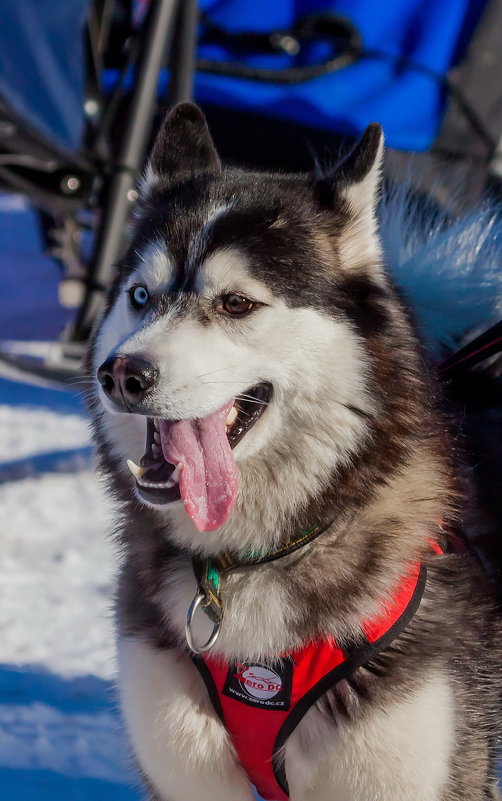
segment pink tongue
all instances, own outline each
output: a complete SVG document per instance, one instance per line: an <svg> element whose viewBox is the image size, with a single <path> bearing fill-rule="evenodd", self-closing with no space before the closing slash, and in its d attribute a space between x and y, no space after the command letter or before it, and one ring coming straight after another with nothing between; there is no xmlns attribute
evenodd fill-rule
<svg viewBox="0 0 502 801"><path fill-rule="evenodd" d="M187 512L200 532L217 529L226 521L233 507L237 492L237 468L226 433L226 418L233 405L232 401L214 413L198 420L160 421L160 432L163 454L166 461L180 467L179 484L181 497Z"/></svg>

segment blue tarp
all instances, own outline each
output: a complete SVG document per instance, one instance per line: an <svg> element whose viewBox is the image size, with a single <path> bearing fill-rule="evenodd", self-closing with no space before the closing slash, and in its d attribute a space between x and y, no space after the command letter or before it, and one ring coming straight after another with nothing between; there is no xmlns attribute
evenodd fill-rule
<svg viewBox="0 0 502 801"><path fill-rule="evenodd" d="M200 4L214 22L231 31L287 29L294 20L315 12L333 11L351 21L359 30L364 50L381 52L382 57L369 56L337 72L297 86L285 87L202 74L197 81L197 95L200 99L228 106L254 110L321 128L349 134L359 134L372 120L383 124L389 146L405 150L424 150L430 147L439 128L445 105L445 95L439 82L464 51L475 24L485 4L485 0L392 0L276 0L252 0L203 0ZM212 47L200 52L204 57L228 58L223 49ZM252 57L245 62L257 66L272 66L271 57ZM407 65L402 58L437 73L439 81ZM283 65L294 65L296 60L283 58ZM312 52L313 60L319 55Z"/></svg>
<svg viewBox="0 0 502 801"><path fill-rule="evenodd" d="M2 3L0 35L0 93L20 116L51 139L69 149L76 149L80 143L83 123L84 65L84 22L90 0L67 0L56 2L52 0L12 0Z"/></svg>

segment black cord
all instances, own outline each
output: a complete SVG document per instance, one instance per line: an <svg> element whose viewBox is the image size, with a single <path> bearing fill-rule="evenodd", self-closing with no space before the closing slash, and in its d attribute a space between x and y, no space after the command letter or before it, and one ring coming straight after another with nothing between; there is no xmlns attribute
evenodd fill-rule
<svg viewBox="0 0 502 801"><path fill-rule="evenodd" d="M257 81L264 83L274 83L282 85L297 85L339 70L355 62L358 58L349 52L345 52L321 64L280 69L250 67L240 62L224 62L201 59L197 59L197 71Z"/></svg>
<svg viewBox="0 0 502 801"><path fill-rule="evenodd" d="M301 20L288 30L278 30L268 33L249 32L232 34L217 26L206 15L201 13L201 18L206 29L201 36L200 44L212 43L221 45L231 50L247 51L251 54L262 53L280 55L297 55L303 44L321 39L327 41L338 51L333 57L318 64L276 69L270 68L250 67L240 61L219 61L207 59L197 59L197 70L204 72L282 85L292 85L302 83L336 71L358 60L362 46L360 34L355 26L345 18L330 14L313 14ZM290 47L295 48L295 52L291 53Z"/></svg>

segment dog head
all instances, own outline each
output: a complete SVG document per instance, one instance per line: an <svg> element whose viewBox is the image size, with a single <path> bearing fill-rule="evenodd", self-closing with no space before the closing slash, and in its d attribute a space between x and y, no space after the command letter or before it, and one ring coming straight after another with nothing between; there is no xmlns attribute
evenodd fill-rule
<svg viewBox="0 0 502 801"><path fill-rule="evenodd" d="M142 185L136 225L129 250L122 261L92 348L92 367L100 403L95 419L99 437L138 500L174 522L180 541L196 544L203 540L243 548L257 545L257 531L280 531L281 524L325 491L339 471L351 463L372 436L370 421L381 417L388 388L380 370L381 395L375 392L374 344L385 334L397 314L382 267L375 218L383 145L380 126L371 124L350 155L331 172L306 176L251 173L222 167L200 109L189 103L178 106L168 115L157 138Z"/></svg>

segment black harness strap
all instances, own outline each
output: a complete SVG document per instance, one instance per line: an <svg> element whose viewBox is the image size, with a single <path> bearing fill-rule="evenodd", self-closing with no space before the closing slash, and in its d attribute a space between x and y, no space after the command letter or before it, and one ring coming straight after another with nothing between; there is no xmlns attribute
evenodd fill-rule
<svg viewBox="0 0 502 801"><path fill-rule="evenodd" d="M290 794L285 773L284 761L279 755L287 740L307 712L321 697L325 693L356 670L366 664L391 645L409 624L419 607L425 588L427 576L426 566L422 563L416 586L410 601L400 616L386 633L373 643L367 642L360 647L344 649L344 653L348 654L345 661L318 681L301 699L291 711L279 731L274 746L272 758L275 778L285 793Z"/></svg>

